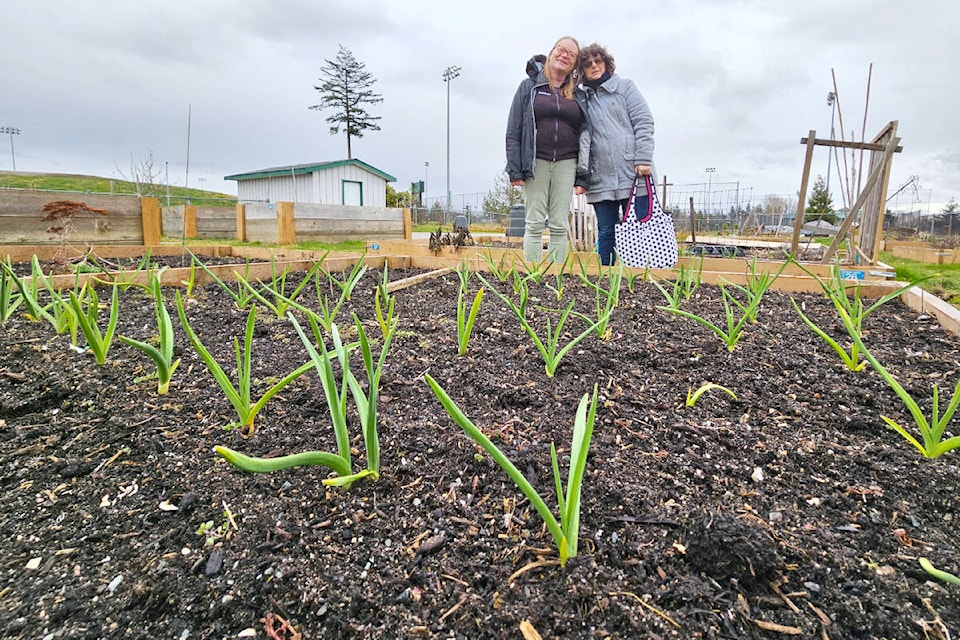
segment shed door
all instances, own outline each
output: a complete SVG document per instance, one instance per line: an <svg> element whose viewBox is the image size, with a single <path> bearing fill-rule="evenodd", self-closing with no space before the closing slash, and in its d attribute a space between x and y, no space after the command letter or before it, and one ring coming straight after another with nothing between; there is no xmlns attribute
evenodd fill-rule
<svg viewBox="0 0 960 640"><path fill-rule="evenodd" d="M362 186L362 182L344 180L342 183L342 187L343 205L363 206Z"/></svg>

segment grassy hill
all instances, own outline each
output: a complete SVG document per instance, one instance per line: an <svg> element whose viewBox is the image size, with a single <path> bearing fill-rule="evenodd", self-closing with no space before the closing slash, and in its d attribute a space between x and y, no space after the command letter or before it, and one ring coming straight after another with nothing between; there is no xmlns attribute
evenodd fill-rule
<svg viewBox="0 0 960 640"><path fill-rule="evenodd" d="M118 194L137 194L136 185L132 182L117 179L75 174L8 172L0 171L0 188L21 189L75 193ZM231 207L235 206L237 198L233 195L195 189L185 189L178 186L170 185L170 205L184 204L188 197L192 205ZM141 184L143 194L158 197L162 206L167 204L167 187L162 184Z"/></svg>

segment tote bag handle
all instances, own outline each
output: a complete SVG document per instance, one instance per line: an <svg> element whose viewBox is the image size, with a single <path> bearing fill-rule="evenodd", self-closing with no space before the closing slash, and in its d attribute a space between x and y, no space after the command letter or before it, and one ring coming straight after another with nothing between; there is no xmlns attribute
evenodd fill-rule
<svg viewBox="0 0 960 640"><path fill-rule="evenodd" d="M638 212L636 215L638 222L643 223L647 222L652 216L653 212L653 193L650 175L643 176L646 192L646 198L647 204L645 213L641 216ZM641 177L636 176L631 189L627 207L624 208L622 222L626 222L631 212L636 212L637 208L637 188L640 183Z"/></svg>

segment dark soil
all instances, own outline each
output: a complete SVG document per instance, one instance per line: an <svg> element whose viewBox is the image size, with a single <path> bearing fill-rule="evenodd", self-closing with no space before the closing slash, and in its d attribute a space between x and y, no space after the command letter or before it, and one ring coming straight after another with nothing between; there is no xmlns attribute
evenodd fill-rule
<svg viewBox="0 0 960 640"><path fill-rule="evenodd" d="M316 372L305 375L266 404L249 439L225 427L237 416L179 327L171 291L166 293L183 359L168 395L158 396L147 357L117 341L103 367L44 324L16 317L0 329L0 636L4 638L240 638L533 638L530 627L545 638L946 638L960 629L960 588L933 579L916 562L921 555L943 570L960 573L958 451L928 461L883 423L882 414L909 425L911 416L874 371L848 372L834 353L800 322L786 294L770 292L734 353L698 323L655 309L664 299L652 285L625 286L606 341L592 335L565 357L553 379L515 317L496 296L486 295L467 356L456 355L456 273L395 292L401 326L384 367L380 413L382 476L344 490L322 486L328 470L314 466L261 475L245 474L212 454L217 443L259 456L336 448ZM549 448L556 441L564 468L577 402L599 384L600 404L583 490L580 553L561 568L541 519L500 468L451 421L423 379L428 372L555 505ZM892 302L865 320L868 347L929 410L932 384L951 392L960 373L960 343L931 320ZM228 372L235 369L233 339L242 336L247 315L216 285L198 289L186 303L190 324ZM254 340L254 396L308 358L290 323L259 311ZM157 334L150 298L133 287L121 294L120 333L144 340ZM544 282L533 286L532 322L543 331L548 315L533 306L563 307L575 295L579 311L593 313L594 293L568 275L560 302ZM339 318L345 334L355 311L377 336L370 291L380 276L370 271ZM820 296L800 295L808 313L839 339L842 330L828 302ZM704 285L682 307L721 320L719 289ZM709 392L692 409L683 406L688 390L720 382L738 396ZM363 469L363 443L353 416L354 469ZM572 319L564 330L580 333L584 322ZM302 297L315 301L312 284ZM412 273L390 272L393 281Z"/></svg>

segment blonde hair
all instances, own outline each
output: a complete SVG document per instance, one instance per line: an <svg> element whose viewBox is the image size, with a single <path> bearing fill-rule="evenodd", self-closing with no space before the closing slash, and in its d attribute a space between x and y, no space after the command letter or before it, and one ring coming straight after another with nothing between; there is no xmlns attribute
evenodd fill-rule
<svg viewBox="0 0 960 640"><path fill-rule="evenodd" d="M559 91L561 95L570 100L574 99L574 91L577 84L577 61L579 60L580 50L579 42L571 36L563 36L556 41L547 56L547 60L544 66L544 74L552 86L555 80L551 76L551 62L553 61L557 46L564 40L572 41L577 46L576 58L574 62L574 68L567 75L559 87Z"/></svg>

